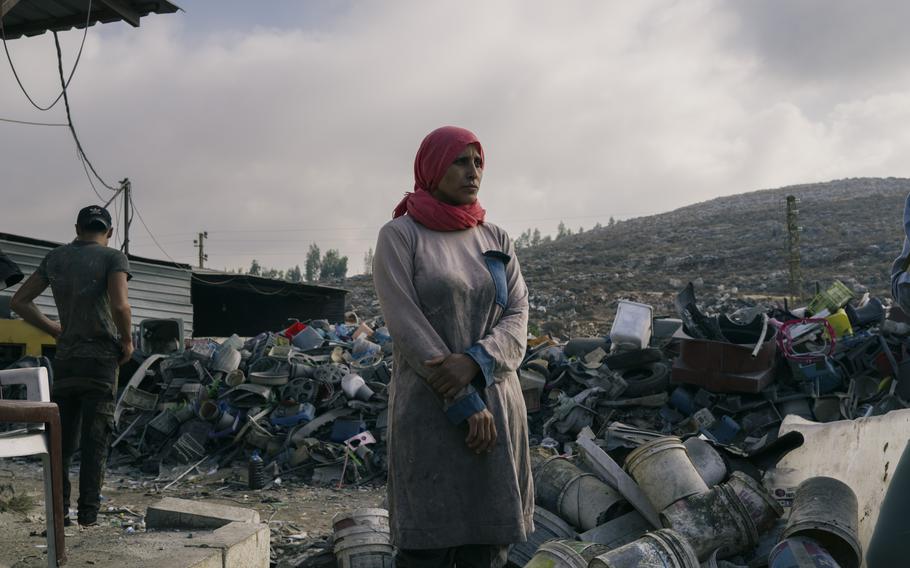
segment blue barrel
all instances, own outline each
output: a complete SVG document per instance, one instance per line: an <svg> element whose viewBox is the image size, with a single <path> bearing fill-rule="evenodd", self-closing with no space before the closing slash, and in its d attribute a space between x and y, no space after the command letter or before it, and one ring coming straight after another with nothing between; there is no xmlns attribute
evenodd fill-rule
<svg viewBox="0 0 910 568"><path fill-rule="evenodd" d="M768 564L769 568L841 568L828 552L812 539L800 537L793 537L779 542L770 553Z"/></svg>

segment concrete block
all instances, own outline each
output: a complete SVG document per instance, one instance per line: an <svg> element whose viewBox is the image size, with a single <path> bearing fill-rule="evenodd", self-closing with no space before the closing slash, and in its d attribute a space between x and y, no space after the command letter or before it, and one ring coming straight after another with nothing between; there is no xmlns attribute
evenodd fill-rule
<svg viewBox="0 0 910 568"><path fill-rule="evenodd" d="M252 509L172 498L165 498L157 503L148 507L146 514L146 524L149 529L156 530L168 529L177 530L188 530L217 529L231 523L250 523L257 524L261 521L258 512Z"/></svg>
<svg viewBox="0 0 910 568"><path fill-rule="evenodd" d="M235 522L224 526L210 533L202 534L193 539L191 544L184 544L189 546L220 550L223 568L269 568L270 556L270 532L267 524L256 524Z"/></svg>
<svg viewBox="0 0 910 568"><path fill-rule="evenodd" d="M267 524L251 525L247 523L232 523L218 529L213 533L217 537L234 543L224 550L223 563L223 568L270 568L270 531Z"/></svg>

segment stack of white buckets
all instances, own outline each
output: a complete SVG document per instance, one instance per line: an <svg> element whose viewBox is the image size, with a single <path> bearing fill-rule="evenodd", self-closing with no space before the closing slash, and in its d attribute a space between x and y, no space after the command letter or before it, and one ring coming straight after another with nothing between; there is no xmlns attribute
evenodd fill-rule
<svg viewBox="0 0 910 568"><path fill-rule="evenodd" d="M390 542L388 510L377 508L366 508L347 513L340 513L333 518L333 545L338 568L393 568L395 551Z"/></svg>

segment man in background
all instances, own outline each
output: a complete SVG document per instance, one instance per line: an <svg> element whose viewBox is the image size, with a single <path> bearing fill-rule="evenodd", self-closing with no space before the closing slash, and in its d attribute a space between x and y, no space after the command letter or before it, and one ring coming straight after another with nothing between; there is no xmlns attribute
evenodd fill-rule
<svg viewBox="0 0 910 568"><path fill-rule="evenodd" d="M110 213L101 206L88 206L79 211L76 223L76 239L49 252L34 273L24 282L11 301L11 308L27 322L55 337L57 342L51 400L59 405L63 438L64 503L68 525L71 488L68 473L74 451L81 447L78 508L78 523L82 526L95 526L100 505L100 497L113 423L114 405L119 366L131 358L133 351L131 332L131 310L127 296L127 282L130 277L128 259L123 253L107 246L113 232ZM39 310L34 301L49 285L52 290L60 321L55 323Z"/></svg>

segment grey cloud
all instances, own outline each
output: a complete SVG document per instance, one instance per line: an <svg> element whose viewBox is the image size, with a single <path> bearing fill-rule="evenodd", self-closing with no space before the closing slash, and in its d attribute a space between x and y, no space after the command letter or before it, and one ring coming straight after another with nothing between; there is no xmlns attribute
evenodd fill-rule
<svg viewBox="0 0 910 568"><path fill-rule="evenodd" d="M450 4L427 2L356 3L324 29L265 29L198 32L179 15L148 19L140 29L93 27L71 94L77 128L93 161L109 180L130 176L143 216L171 256L192 263L194 233L208 229L211 266L247 267L251 259L282 268L301 263L309 242L342 249L354 271L395 204L412 185L412 160L421 137L440 124L460 124L478 132L489 159L480 197L491 219L515 234L530 226L552 232L561 218L574 228L608 219L660 212L720 195L766 187L856 175L908 175L910 168L900 157L910 149L904 93L910 85L899 62L886 63L865 75L864 90L848 89L853 73L831 68L824 83L804 79L785 65L772 41L771 17L730 3L707 1L679 2L548 3L515 1ZM63 129L0 126L0 146L6 202L1 230L57 240L70 239L73 212L93 197ZM44 94L53 93L53 55L45 36L14 44L16 60L28 69L30 85ZM31 112L0 68L0 116L48 118ZM162 257L139 223L133 227L135 253ZM745 38L741 33L744 18L768 33ZM65 51L71 54L78 35L65 34Z"/></svg>

